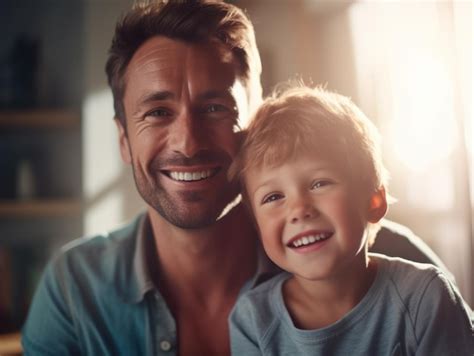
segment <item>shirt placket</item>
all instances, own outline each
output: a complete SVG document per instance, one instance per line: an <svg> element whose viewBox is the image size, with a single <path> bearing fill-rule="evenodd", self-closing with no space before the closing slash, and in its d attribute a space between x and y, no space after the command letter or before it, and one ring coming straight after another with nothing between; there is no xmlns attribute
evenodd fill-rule
<svg viewBox="0 0 474 356"><path fill-rule="evenodd" d="M161 356L177 356L177 342L176 323L164 299L159 292L156 291L150 294L149 303L149 308L151 324L151 336L153 347L152 355Z"/></svg>

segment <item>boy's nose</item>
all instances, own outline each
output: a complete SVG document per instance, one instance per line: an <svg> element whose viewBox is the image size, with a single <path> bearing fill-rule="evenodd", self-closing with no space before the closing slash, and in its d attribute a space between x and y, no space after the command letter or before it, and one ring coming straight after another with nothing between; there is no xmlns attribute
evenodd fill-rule
<svg viewBox="0 0 474 356"><path fill-rule="evenodd" d="M290 222L294 224L295 223L299 222L316 217L319 214L316 208L308 201L304 199L300 199L294 203L290 211Z"/></svg>

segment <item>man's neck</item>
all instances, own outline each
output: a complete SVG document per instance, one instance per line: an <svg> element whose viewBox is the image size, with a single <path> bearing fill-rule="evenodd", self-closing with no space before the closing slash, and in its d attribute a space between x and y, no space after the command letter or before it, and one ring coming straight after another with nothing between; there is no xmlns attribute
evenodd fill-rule
<svg viewBox="0 0 474 356"><path fill-rule="evenodd" d="M212 305L214 297L221 300L223 293L236 294L246 279L252 276L256 268L256 232L243 207L239 205L232 210L229 214L213 225L202 229L183 229L175 227L165 220L154 210L149 212L159 266L153 268L157 273L155 281L165 288L167 293L178 295L169 296L174 300L183 295L193 295L196 299Z"/></svg>
<svg viewBox="0 0 474 356"><path fill-rule="evenodd" d="M185 230L176 228L151 212L150 219L155 240L157 258L152 268L155 284L165 299L176 321L178 337L178 349L180 354L230 355L227 319L243 284L255 273L257 256L256 249L256 233L242 206L238 206L212 227L200 230Z"/></svg>

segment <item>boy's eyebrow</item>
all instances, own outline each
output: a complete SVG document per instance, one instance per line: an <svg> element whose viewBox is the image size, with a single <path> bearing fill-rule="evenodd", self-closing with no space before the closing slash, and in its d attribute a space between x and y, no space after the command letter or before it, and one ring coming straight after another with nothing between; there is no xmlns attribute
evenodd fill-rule
<svg viewBox="0 0 474 356"><path fill-rule="evenodd" d="M251 194L253 197L257 191L263 188L271 183L274 179L275 178L270 178L264 181L255 188Z"/></svg>
<svg viewBox="0 0 474 356"><path fill-rule="evenodd" d="M315 169L311 168L307 170L310 170L314 173L321 172L326 173L324 172L329 172L334 171L334 168L329 165L323 165L325 166L318 167ZM253 195L259 190L272 183L272 181L276 178L272 177L265 180L257 186L254 190L252 194Z"/></svg>

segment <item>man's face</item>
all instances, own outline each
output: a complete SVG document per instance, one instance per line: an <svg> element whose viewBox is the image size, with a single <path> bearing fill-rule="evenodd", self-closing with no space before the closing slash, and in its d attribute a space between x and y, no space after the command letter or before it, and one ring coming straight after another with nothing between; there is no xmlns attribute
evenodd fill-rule
<svg viewBox="0 0 474 356"><path fill-rule="evenodd" d="M208 226L215 222L223 210L237 195L237 187L229 184L226 178L226 172L238 148L238 140L236 131L239 115L247 115L247 104L245 91L236 74L236 67L232 61L232 56L210 44L191 44L159 36L148 40L137 50L127 68L125 75L125 91L123 100L127 125L126 131L119 123L121 152L124 160L132 165L137 189L145 201L170 223L181 228L198 228Z"/></svg>

